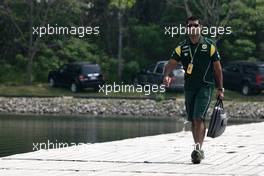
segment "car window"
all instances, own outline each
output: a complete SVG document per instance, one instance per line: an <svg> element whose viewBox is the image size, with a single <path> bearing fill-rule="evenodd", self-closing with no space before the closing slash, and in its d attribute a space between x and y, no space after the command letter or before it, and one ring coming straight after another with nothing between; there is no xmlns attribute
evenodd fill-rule
<svg viewBox="0 0 264 176"><path fill-rule="evenodd" d="M251 74L256 72L257 68L253 66L244 66L243 69L244 73L247 74Z"/></svg>
<svg viewBox="0 0 264 176"><path fill-rule="evenodd" d="M154 64L152 65L147 68L147 72L153 73L156 65Z"/></svg>
<svg viewBox="0 0 264 176"><path fill-rule="evenodd" d="M164 63L159 63L161 64L158 64L156 71L156 73L161 74L163 73Z"/></svg>
<svg viewBox="0 0 264 176"><path fill-rule="evenodd" d="M82 73L85 74L96 73L100 73L101 71L99 65L83 65L82 68Z"/></svg>

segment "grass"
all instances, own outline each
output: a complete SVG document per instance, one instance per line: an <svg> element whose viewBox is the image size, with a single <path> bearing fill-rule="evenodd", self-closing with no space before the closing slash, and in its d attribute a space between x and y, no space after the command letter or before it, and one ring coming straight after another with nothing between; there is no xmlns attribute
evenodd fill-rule
<svg viewBox="0 0 264 176"><path fill-rule="evenodd" d="M56 88L51 87L47 84L34 84L30 86L23 85L19 86L0 86L0 96L24 96L22 95L29 96L97 96L103 96L108 96L113 97L111 96L123 97L121 96L128 97L146 97L148 96L143 94L145 93L109 93L106 95L105 93L96 91L92 89L86 89L78 93L72 93L69 89L60 87L54 87Z"/></svg>
<svg viewBox="0 0 264 176"><path fill-rule="evenodd" d="M223 99L227 100L240 101L246 102L247 101L262 101L263 103L264 99L264 95L263 91L262 93L258 95L254 95L246 96L243 95L239 92L234 91L226 90L225 94L225 98ZM214 94L215 96L215 93Z"/></svg>
<svg viewBox="0 0 264 176"><path fill-rule="evenodd" d="M173 97L174 98L184 98L184 96L183 92L167 92L163 94L156 94L146 95L143 93L111 93L107 95L104 94L106 93L101 92L97 92L92 89L86 89L83 91L79 93L72 93L69 89L63 88L58 87L54 88L49 87L48 84L33 84L35 85L27 86L3 86L5 85L0 86L0 96L82 96L111 97L154 97L160 99ZM260 94L261 95L244 96L237 92L227 90L225 93L225 100L244 101L264 101L264 93ZM212 95L215 95L215 91L214 94Z"/></svg>

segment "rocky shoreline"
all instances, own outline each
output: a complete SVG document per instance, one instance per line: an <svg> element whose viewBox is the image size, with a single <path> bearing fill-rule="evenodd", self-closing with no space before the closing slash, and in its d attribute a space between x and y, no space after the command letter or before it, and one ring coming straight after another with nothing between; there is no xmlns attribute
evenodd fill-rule
<svg viewBox="0 0 264 176"><path fill-rule="evenodd" d="M66 97L46 98L22 98L0 97L0 114L32 114L41 115L48 114L57 115L61 114L72 115L81 115L102 116L109 117L107 116L137 117L149 117L156 118L160 117L167 118L178 118L186 116L184 104L184 100L166 100L162 101L148 100L137 100L115 99L90 99ZM234 118L264 119L264 102L246 102L224 101L225 109L229 117ZM212 111L212 107L214 102L212 102L208 112L208 116Z"/></svg>

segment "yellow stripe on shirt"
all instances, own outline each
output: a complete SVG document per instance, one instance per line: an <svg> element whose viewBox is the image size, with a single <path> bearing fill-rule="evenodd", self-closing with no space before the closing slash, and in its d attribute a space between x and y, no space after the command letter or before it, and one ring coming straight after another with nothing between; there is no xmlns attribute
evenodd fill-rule
<svg viewBox="0 0 264 176"><path fill-rule="evenodd" d="M180 55L181 57L181 47L179 45L175 50L179 57Z"/></svg>
<svg viewBox="0 0 264 176"><path fill-rule="evenodd" d="M216 50L216 47L213 45L211 45L210 53L210 57L211 57L215 54Z"/></svg>

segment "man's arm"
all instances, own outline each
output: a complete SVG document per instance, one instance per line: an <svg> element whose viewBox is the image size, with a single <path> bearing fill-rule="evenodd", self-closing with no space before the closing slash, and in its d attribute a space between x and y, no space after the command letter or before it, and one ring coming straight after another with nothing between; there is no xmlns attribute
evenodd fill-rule
<svg viewBox="0 0 264 176"><path fill-rule="evenodd" d="M172 70L176 68L177 65L177 61L174 59L170 59L165 67L164 74L164 78L163 83L164 83L166 87L170 87L169 86L171 80L169 76L169 75L172 71Z"/></svg>
<svg viewBox="0 0 264 176"><path fill-rule="evenodd" d="M177 64L177 62L181 60L180 58L181 56L181 46L178 46L172 53L171 57L170 58L170 59L165 67L164 73L164 77L163 82L167 88L168 87L169 87L171 81L171 77L170 79L169 75L172 71L172 70L176 68Z"/></svg>
<svg viewBox="0 0 264 176"><path fill-rule="evenodd" d="M165 67L164 75L165 77L168 76L169 76L169 75L172 71L172 70L176 68L177 64L177 61L174 59L170 59Z"/></svg>
<svg viewBox="0 0 264 176"><path fill-rule="evenodd" d="M215 95L221 99L223 99L224 95L223 92L224 94L223 87L223 78L222 69L220 61L217 61L213 62L213 63L215 78L218 90L217 91L217 95Z"/></svg>

